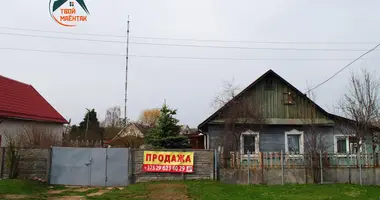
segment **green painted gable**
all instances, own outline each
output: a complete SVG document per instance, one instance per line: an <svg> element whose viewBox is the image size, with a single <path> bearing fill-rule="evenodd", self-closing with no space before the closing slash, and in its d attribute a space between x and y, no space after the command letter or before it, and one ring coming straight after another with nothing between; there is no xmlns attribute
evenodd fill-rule
<svg viewBox="0 0 380 200"><path fill-rule="evenodd" d="M280 125L291 125L314 124L333 125L333 121L329 118L329 114L317 105L306 96L293 86L274 72L270 70L241 92L235 99L244 98L250 98L254 104L261 106L262 114L266 118L267 124ZM227 105L223 107L211 116L204 122L200 126L206 122L209 124L216 124L223 123L225 119L219 114L229 109L233 109L233 106L228 106L228 102Z"/></svg>

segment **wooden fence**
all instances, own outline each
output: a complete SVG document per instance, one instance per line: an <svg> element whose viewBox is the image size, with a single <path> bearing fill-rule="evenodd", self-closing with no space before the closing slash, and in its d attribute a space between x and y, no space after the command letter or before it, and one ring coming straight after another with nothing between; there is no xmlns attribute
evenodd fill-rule
<svg viewBox="0 0 380 200"><path fill-rule="evenodd" d="M71 140L64 142L65 143L61 146L68 147L85 147L98 148L102 147L101 145L101 141L99 140Z"/></svg>
<svg viewBox="0 0 380 200"><path fill-rule="evenodd" d="M323 152L312 155L313 154L292 154L277 152L264 152L244 154L240 154L240 152L230 152L229 156L225 159L222 153L219 153L219 161L222 167L231 168L248 168L252 169L261 168L304 168L308 166L321 166L325 168L330 168L361 167L365 168L380 167L380 158L379 153L355 154L346 154L323 153Z"/></svg>

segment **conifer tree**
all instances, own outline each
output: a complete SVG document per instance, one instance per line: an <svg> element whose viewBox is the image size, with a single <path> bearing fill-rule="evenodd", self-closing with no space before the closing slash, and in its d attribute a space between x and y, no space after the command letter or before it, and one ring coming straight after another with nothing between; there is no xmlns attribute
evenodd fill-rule
<svg viewBox="0 0 380 200"><path fill-rule="evenodd" d="M177 111L170 109L165 103L160 110L160 115L158 118L157 124L149 133L145 138L145 142L157 148L189 148L188 138L185 136L179 134L181 129L178 124L179 120L174 117Z"/></svg>

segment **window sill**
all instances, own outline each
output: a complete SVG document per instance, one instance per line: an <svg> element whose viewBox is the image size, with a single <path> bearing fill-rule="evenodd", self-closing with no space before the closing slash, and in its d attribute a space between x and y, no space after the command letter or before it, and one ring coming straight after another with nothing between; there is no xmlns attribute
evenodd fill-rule
<svg viewBox="0 0 380 200"><path fill-rule="evenodd" d="M253 154L249 154L249 157L252 158L258 158L259 157L259 153L251 153ZM246 154L245 154L240 155L244 158L248 158L248 155Z"/></svg>
<svg viewBox="0 0 380 200"><path fill-rule="evenodd" d="M335 153L337 154L333 155L333 157L357 157L357 155L355 154L345 154Z"/></svg>
<svg viewBox="0 0 380 200"><path fill-rule="evenodd" d="M302 154L285 154L285 157L291 157L289 158L298 157L302 157L303 159L304 155Z"/></svg>

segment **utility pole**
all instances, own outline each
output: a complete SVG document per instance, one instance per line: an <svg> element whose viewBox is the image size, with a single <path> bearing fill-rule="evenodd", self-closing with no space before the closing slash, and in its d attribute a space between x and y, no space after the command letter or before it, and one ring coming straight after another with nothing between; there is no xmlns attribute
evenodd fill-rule
<svg viewBox="0 0 380 200"><path fill-rule="evenodd" d="M129 15L128 14L127 29L127 36L126 53L126 67L125 84L125 97L124 114L124 126L128 125L127 124L127 91L128 87L127 89L128 83L127 85L128 77L128 64L129 54L128 56L129 48L129 23L130 23L129 19Z"/></svg>

